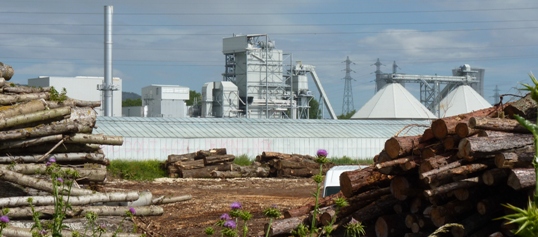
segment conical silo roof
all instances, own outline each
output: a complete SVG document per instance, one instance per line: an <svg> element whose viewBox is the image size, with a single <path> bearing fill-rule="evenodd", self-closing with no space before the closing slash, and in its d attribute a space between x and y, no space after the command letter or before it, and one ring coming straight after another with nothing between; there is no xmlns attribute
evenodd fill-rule
<svg viewBox="0 0 538 237"><path fill-rule="evenodd" d="M492 105L488 102L477 92L471 87L467 85L462 85L451 91L448 95L441 100L439 104L440 117L447 117L466 113L482 109L491 107Z"/></svg>
<svg viewBox="0 0 538 237"><path fill-rule="evenodd" d="M437 117L432 113L399 83L389 83L381 89L362 107L350 118L352 119L434 119Z"/></svg>

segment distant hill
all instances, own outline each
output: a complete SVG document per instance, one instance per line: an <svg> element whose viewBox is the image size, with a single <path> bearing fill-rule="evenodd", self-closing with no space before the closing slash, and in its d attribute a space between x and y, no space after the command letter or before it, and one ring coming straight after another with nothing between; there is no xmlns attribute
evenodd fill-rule
<svg viewBox="0 0 538 237"><path fill-rule="evenodd" d="M140 99L141 97L141 96L133 92L122 92L122 101L124 101L128 99L132 99L132 100L136 99Z"/></svg>

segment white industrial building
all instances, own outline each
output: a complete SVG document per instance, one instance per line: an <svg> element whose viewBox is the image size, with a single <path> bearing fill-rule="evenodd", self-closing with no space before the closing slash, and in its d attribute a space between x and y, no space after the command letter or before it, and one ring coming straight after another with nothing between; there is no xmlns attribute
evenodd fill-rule
<svg viewBox="0 0 538 237"><path fill-rule="evenodd" d="M387 139L395 135L404 136L420 135L432 123L428 120L393 120L389 119L379 120L339 120L319 119L313 120L269 119L205 118L174 118L152 117L98 117L93 133L123 137L123 145L119 146L101 145L107 159L143 160L154 159L165 161L170 154L183 154L215 148L226 148L228 153L238 156L246 155L252 159L266 151L271 151L292 154L306 154L315 155L317 150L321 148L326 149L329 153L329 157L348 157L355 159L370 160L382 150Z"/></svg>
<svg viewBox="0 0 538 237"><path fill-rule="evenodd" d="M40 76L37 78L28 79L28 85L36 87L54 87L59 93L65 88L67 96L74 99L89 101L101 101L101 105L103 105L103 91L97 89L104 83L104 77L92 77L86 76L66 77L44 76ZM113 91L112 112L112 117L122 117L122 94L121 90L122 86L122 80L115 76L112 81L113 87L117 89ZM103 106L95 108L98 116L103 116L104 114Z"/></svg>
<svg viewBox="0 0 538 237"><path fill-rule="evenodd" d="M465 113L491 107L492 105L483 98L476 90L471 87L467 85L462 85L451 91L448 95L441 100L438 106L440 115L440 117L447 117Z"/></svg>
<svg viewBox="0 0 538 237"><path fill-rule="evenodd" d="M168 117L183 118L187 117L188 108L187 110L186 102L189 98L189 88L176 85L150 85L142 88L142 105L143 117Z"/></svg>

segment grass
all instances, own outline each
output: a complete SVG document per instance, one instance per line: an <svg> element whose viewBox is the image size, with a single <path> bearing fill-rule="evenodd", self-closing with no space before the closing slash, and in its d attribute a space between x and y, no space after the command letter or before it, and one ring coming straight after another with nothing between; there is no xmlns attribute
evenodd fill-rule
<svg viewBox="0 0 538 237"><path fill-rule="evenodd" d="M128 180L147 181L151 181L157 178L167 177L167 171L163 167L163 162L156 160L133 161L127 160L111 160L110 164L107 168L108 174L115 178L119 178Z"/></svg>
<svg viewBox="0 0 538 237"><path fill-rule="evenodd" d="M159 178L168 177L168 173L164 166L163 162L156 160L133 161L125 159L121 159L117 160L111 160L110 165L107 167L108 175L113 178L141 181L151 181ZM367 165L372 163L372 159L366 160L357 160L346 156L339 158L330 158L328 161L337 165ZM249 166L252 164L254 159L249 158L247 155L239 155L234 160L234 164L241 166Z"/></svg>

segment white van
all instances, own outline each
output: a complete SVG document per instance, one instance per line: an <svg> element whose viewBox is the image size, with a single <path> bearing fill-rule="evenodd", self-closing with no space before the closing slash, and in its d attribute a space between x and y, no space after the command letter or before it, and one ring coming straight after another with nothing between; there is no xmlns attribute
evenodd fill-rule
<svg viewBox="0 0 538 237"><path fill-rule="evenodd" d="M369 166L363 165L338 165L340 166L335 166L328 170L325 176L325 178L323 186L323 191L322 196L325 197L334 194L338 193L340 190L340 178L339 178L342 173L347 171L351 171L364 168Z"/></svg>

